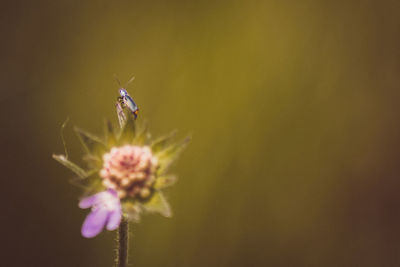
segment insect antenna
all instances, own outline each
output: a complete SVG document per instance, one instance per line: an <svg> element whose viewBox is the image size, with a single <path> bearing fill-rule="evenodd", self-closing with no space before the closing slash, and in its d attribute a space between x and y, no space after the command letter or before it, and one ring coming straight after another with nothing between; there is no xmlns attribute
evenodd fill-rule
<svg viewBox="0 0 400 267"><path fill-rule="evenodd" d="M132 76L128 81L127 83L126 81L125 88L129 85L129 84L135 80L135 76Z"/></svg>
<svg viewBox="0 0 400 267"><path fill-rule="evenodd" d="M116 74L113 75L115 81L118 83L120 89L121 87L121 83Z"/></svg>

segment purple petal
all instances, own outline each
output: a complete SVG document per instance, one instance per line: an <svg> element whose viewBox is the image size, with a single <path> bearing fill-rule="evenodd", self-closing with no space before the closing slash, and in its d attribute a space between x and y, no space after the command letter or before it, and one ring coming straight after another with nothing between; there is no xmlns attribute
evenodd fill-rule
<svg viewBox="0 0 400 267"><path fill-rule="evenodd" d="M79 207L83 209L89 208L89 207L93 206L96 202L98 198L98 196L96 195L92 195L94 196L90 196L83 199L79 202Z"/></svg>
<svg viewBox="0 0 400 267"><path fill-rule="evenodd" d="M119 206L118 209L115 210L110 213L109 219L106 226L107 230L111 230L110 231L117 229L121 221L122 213L121 209Z"/></svg>
<svg viewBox="0 0 400 267"><path fill-rule="evenodd" d="M108 188L106 192L108 192L112 194L113 196L117 198L118 196L118 195L117 191L111 188Z"/></svg>
<svg viewBox="0 0 400 267"><path fill-rule="evenodd" d="M98 202L100 193L93 195L82 199L79 203L79 207L83 209L89 208L90 207L94 205Z"/></svg>
<svg viewBox="0 0 400 267"><path fill-rule="evenodd" d="M86 218L82 226L81 232L83 236L87 238L91 238L95 236L100 233L103 229L106 222L109 216L109 211L105 209L97 209L93 211L86 217Z"/></svg>
<svg viewBox="0 0 400 267"><path fill-rule="evenodd" d="M79 207L83 209L85 209L95 205L103 201L104 197L105 197L111 193L111 191L107 190L88 197L82 199L79 203Z"/></svg>

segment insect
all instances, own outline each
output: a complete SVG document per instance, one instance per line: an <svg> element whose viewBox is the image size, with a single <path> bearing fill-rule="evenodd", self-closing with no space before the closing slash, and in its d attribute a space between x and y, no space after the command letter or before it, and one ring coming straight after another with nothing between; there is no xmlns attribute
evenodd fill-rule
<svg viewBox="0 0 400 267"><path fill-rule="evenodd" d="M121 87L119 90L119 94L121 95L117 98L117 105L120 105L121 109L125 108L125 107L129 109L132 114L133 114L135 119L136 119L138 115L139 109L137 105L132 98L128 93L126 89ZM133 77L127 82L126 86L127 85L134 80L134 77ZM116 79L120 86L121 86L119 81Z"/></svg>

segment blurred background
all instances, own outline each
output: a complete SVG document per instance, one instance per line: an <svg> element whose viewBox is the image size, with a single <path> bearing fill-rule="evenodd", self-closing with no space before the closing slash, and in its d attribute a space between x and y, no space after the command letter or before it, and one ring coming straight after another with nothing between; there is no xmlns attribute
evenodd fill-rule
<svg viewBox="0 0 400 267"><path fill-rule="evenodd" d="M172 170L179 176L179 182L168 190L167 196L174 210L174 217L170 220L157 215L146 215L141 223L133 225L129 253L132 266L400 266L400 16L400 3L396 1L160 1L2 1L0 14L1 92L0 102L1 120L0 143L2 151L1 158L1 266L113 266L115 232L105 232L93 239L83 239L79 230L87 212L77 207L80 191L67 182L74 175L51 158L52 153L64 153L59 130L66 117L71 118L65 136L71 159L81 163L82 149L72 129L74 124L94 133L102 134L103 120L107 118L117 122L114 106L119 89L112 76L116 73L123 84L133 75L137 78L127 89L140 107L139 121L147 120L155 138L178 128L181 137L193 133L193 141Z"/></svg>

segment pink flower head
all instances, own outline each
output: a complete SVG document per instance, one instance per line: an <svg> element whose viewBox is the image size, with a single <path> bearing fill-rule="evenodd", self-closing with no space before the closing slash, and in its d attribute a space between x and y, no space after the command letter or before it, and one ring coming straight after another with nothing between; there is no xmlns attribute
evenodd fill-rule
<svg viewBox="0 0 400 267"><path fill-rule="evenodd" d="M80 201L79 207L83 209L90 208L91 206L91 211L85 220L82 226L81 232L84 237L89 238L95 237L97 235L102 231L105 226L107 230L115 230L119 226L121 219L122 213L120 201L117 194L115 190L111 189L107 190L85 198Z"/></svg>
<svg viewBox="0 0 400 267"><path fill-rule="evenodd" d="M155 172L158 166L158 160L153 155L150 148L146 146L140 146L125 145L125 146L112 148L111 151L103 156L103 167L99 174L103 179L103 186L116 190L120 198L131 197L133 198L138 197L143 199L149 197L151 193L151 188L155 181Z"/></svg>

